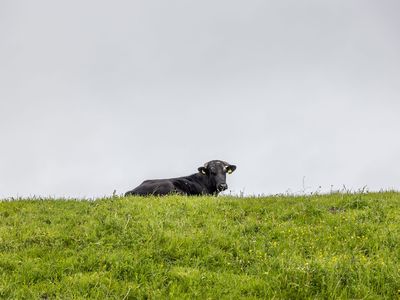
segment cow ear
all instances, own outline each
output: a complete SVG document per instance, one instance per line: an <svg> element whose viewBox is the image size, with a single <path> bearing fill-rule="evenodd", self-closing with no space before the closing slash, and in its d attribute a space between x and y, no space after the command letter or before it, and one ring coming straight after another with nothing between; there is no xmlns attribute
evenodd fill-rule
<svg viewBox="0 0 400 300"><path fill-rule="evenodd" d="M229 175L230 174L236 170L236 166L234 165L230 165L226 167L226 171Z"/></svg>
<svg viewBox="0 0 400 300"><path fill-rule="evenodd" d="M207 168L206 168L202 166L203 167L199 167L198 170L201 174L206 175L207 175L208 171Z"/></svg>

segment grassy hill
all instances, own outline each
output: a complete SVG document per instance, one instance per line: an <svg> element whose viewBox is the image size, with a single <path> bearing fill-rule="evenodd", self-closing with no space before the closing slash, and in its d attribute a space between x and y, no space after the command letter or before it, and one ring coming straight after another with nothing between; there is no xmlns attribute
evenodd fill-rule
<svg viewBox="0 0 400 300"><path fill-rule="evenodd" d="M392 192L385 193L317 195L300 197L278 196L259 198L211 197L185 197L179 196L140 198L136 197L100 199L93 201L81 201L57 199L4 201L0 203L0 298L13 299L95 298L100 299L150 299L168 298L175 299L194 298L203 299L273 298L283 299L306 298L358 298L369 299L384 298L391 299L400 298L400 194Z"/></svg>

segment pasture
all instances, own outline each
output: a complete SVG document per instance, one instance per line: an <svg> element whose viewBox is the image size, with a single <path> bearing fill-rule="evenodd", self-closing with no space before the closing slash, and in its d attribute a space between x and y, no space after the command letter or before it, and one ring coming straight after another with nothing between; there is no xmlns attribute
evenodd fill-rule
<svg viewBox="0 0 400 300"><path fill-rule="evenodd" d="M58 199L24 199L0 202L0 298L5 299L194 299L255 299L259 298L296 299L314 298L321 299L355 298L359 299L400 298L400 194L395 192L378 193L342 194L303 196L277 196L254 198L222 197L191 197L177 196L140 198L136 197L116 197L86 201Z"/></svg>

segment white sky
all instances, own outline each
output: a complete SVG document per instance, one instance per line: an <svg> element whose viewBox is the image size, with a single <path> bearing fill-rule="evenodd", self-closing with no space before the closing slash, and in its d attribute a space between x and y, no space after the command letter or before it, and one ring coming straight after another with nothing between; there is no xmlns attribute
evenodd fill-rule
<svg viewBox="0 0 400 300"><path fill-rule="evenodd" d="M145 179L190 175L207 160L222 159L237 165L237 171L228 177L229 188L233 193L268 194L303 191L303 177L307 192L346 188L354 190L366 186L371 190L400 189L400 140L398 136L400 125L400 1L357 0L259 1L30 1L2 0L0 4L0 198L15 196L47 196L92 197L110 195L115 188L119 194L136 186Z"/></svg>

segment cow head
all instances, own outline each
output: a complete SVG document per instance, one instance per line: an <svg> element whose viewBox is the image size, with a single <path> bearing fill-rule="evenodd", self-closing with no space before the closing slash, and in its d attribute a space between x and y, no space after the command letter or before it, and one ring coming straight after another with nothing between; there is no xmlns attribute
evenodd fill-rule
<svg viewBox="0 0 400 300"><path fill-rule="evenodd" d="M223 161L218 160L214 160L204 164L204 166L198 168L198 171L205 176L208 176L212 189L216 191L217 193L225 190L229 187L226 183L226 174L231 174L236 168L236 166Z"/></svg>

